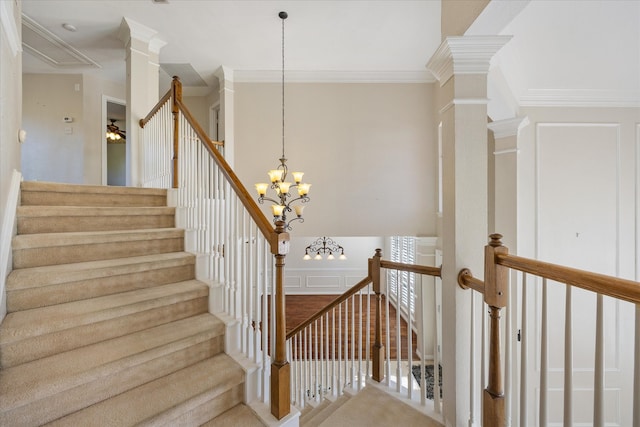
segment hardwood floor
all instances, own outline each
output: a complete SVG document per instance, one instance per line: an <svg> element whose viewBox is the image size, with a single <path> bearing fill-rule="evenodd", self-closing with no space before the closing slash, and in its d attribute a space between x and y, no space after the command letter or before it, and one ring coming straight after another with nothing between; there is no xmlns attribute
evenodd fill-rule
<svg viewBox="0 0 640 427"><path fill-rule="evenodd" d="M367 296L360 297L356 296L353 300L342 304L323 322L317 321L311 326L307 328L307 341L305 346L299 340L296 354L300 357L310 357L315 358L316 354L323 359L334 357L338 358L338 351L344 359L345 350L349 356L358 359L361 351L358 345L354 346L353 342L358 343L361 331L363 343L366 345L367 328L370 338L370 346L374 343L375 296L370 296L367 303ZM285 307L287 322L287 333L293 329L335 299L339 295L287 295ZM397 316L395 308L389 305L390 348L391 358L395 359L397 352L396 327ZM402 356L403 361L407 359L407 322L401 319L400 324ZM318 348L317 353L315 346L315 333L319 336L329 337L329 346L322 349ZM412 332L412 359L417 361L416 346L417 341L416 334ZM366 314L368 308L370 313L370 324L368 329ZM386 315L386 302L383 302L383 322ZM360 316L360 303L361 299L363 307L362 316ZM383 344L386 342L383 323ZM363 345L362 358L367 356ZM335 345L332 337L335 331Z"/></svg>

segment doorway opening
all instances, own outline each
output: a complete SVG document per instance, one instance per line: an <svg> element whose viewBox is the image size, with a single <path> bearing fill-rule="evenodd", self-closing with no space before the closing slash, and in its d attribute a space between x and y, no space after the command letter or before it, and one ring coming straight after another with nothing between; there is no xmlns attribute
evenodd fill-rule
<svg viewBox="0 0 640 427"><path fill-rule="evenodd" d="M126 103L124 100L103 96L103 115L102 119L103 127L102 140L103 138L102 163L102 184L113 186L126 186L126 135L127 131L126 126Z"/></svg>

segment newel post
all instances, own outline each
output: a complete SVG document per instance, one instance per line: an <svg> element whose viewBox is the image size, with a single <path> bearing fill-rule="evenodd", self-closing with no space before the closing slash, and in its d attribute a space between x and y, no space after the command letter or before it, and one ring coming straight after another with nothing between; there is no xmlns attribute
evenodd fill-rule
<svg viewBox="0 0 640 427"><path fill-rule="evenodd" d="M500 339L500 310L506 306L508 299L508 268L496 264L496 254L508 254L508 248L502 245L500 234L491 234L489 243L485 248L485 285L484 300L489 307L490 323L488 384L483 393L483 425L501 427L506 426L504 389L502 367L500 353L501 346Z"/></svg>
<svg viewBox="0 0 640 427"><path fill-rule="evenodd" d="M276 244L271 246L275 257L275 283L274 287L275 297L275 306L272 312L272 319L275 319L275 357L272 357L271 372L270 403L271 407L271 414L280 420L290 413L290 366L286 358L286 327L284 281L284 273L285 259L289 249L289 234L285 232L285 222L277 221L275 230L277 238Z"/></svg>
<svg viewBox="0 0 640 427"><path fill-rule="evenodd" d="M375 335L372 353L372 364L373 368L372 375L372 379L380 383L384 378L385 347L382 343L382 307L381 270L380 263L382 255L381 249L377 249L374 257L369 260L369 276L371 277L373 285L373 290L376 296L375 315Z"/></svg>
<svg viewBox="0 0 640 427"><path fill-rule="evenodd" d="M178 76L174 76L171 85L172 95L171 95L173 122L173 188L178 188L178 157L179 135L179 110L178 101L182 101L182 85Z"/></svg>

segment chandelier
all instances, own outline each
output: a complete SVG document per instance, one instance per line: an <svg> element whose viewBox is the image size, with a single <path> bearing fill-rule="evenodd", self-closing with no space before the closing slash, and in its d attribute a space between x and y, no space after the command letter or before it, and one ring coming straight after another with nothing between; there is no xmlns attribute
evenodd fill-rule
<svg viewBox="0 0 640 427"><path fill-rule="evenodd" d="M284 76L285 59L284 50L284 23L288 15L285 11L278 14L282 21L282 81L281 85L282 95L282 155L280 159L280 165L275 169L268 171L268 175L270 179L270 183L256 183L255 187L258 193L258 201L261 205L266 201L272 202L271 208L275 223L282 221L286 230L291 230L290 224L294 221L304 222L302 216L305 205L310 199L308 195L311 184L303 183L302 178L305 172L292 172L293 182L287 181L288 172L287 159L285 156L285 115ZM266 194L269 188L275 191L275 198L267 197ZM296 216L293 218L286 217L294 211ZM294 206L294 202L299 203Z"/></svg>
<svg viewBox="0 0 640 427"><path fill-rule="evenodd" d="M115 125L116 119L109 119L111 123L107 124L107 128L106 137L108 143L126 143L126 134L123 130L122 132L117 125Z"/></svg>
<svg viewBox="0 0 640 427"><path fill-rule="evenodd" d="M303 258L305 260L311 260L311 254L315 253L314 259L319 260L323 259L322 254L327 254L328 252L327 260L331 260L335 259L334 253L340 253L339 258L340 260L344 260L347 258L344 254L344 248L338 244L333 239L325 237L321 237L316 240L311 244L305 248L305 254Z"/></svg>

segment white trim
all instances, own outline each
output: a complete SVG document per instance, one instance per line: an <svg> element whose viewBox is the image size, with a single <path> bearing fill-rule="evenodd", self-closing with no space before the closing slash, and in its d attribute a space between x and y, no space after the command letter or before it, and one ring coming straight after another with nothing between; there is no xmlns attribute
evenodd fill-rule
<svg viewBox="0 0 640 427"><path fill-rule="evenodd" d="M285 78L288 83L433 83L436 81L433 75L427 70L411 71L337 71L285 70ZM281 71L273 70L235 70L235 81L243 83L277 83L281 82Z"/></svg>
<svg viewBox="0 0 640 427"><path fill-rule="evenodd" d="M426 65L427 69L435 76L442 87L453 75L470 74L485 74L489 71L491 59L513 36L462 36L458 37L446 37Z"/></svg>
<svg viewBox="0 0 640 427"><path fill-rule="evenodd" d="M603 90L585 90L563 89L529 89L519 100L519 105L524 107L551 106L574 107L609 107L636 108L640 107L640 92L626 92Z"/></svg>
<svg viewBox="0 0 640 427"><path fill-rule="evenodd" d="M0 230L0 297L1 301L0 316L0 322L5 316L7 311L6 306L6 278L12 269L11 264L11 243L16 231L16 211L18 206L20 193L20 183L22 180L22 176L20 172L14 169L12 175L6 203L4 216L2 222L2 227Z"/></svg>
<svg viewBox="0 0 640 427"><path fill-rule="evenodd" d="M21 38L16 25L13 6L14 2L10 1L0 1L0 23L7 37L8 43L14 56L17 56L22 51L21 42Z"/></svg>
<svg viewBox="0 0 640 427"><path fill-rule="evenodd" d="M513 149L507 149L496 151L493 152L493 154L497 156L498 155L508 154L515 153L519 153L520 151L520 150L516 148L511 148Z"/></svg>
<svg viewBox="0 0 640 427"><path fill-rule="evenodd" d="M455 98L440 109L438 113L442 114L457 105L488 105L490 100L487 98Z"/></svg>
<svg viewBox="0 0 640 427"><path fill-rule="evenodd" d="M492 131L495 139L500 139L513 136L517 136L522 128L526 126L530 123L528 117L524 116L525 117L517 117L509 119L501 120L492 122L487 125L488 129Z"/></svg>

